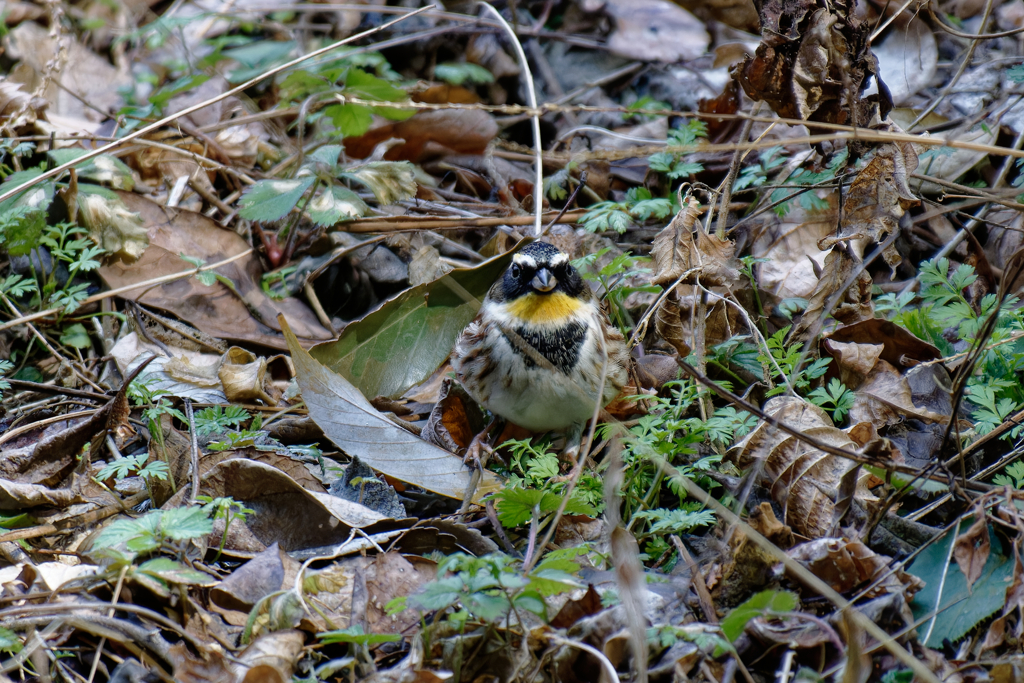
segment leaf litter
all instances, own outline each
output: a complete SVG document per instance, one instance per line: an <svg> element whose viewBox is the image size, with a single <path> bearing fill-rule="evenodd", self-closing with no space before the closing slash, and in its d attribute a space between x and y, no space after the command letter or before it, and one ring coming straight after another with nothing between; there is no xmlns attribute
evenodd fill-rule
<svg viewBox="0 0 1024 683"><path fill-rule="evenodd" d="M93 3L8 4L4 45L10 68L0 84L0 397L0 676L14 680L253 680L673 680L1014 681L1023 667L1021 577L1024 320L1018 299L1021 191L1020 18L1012 2L948 3L927 14L869 3L517 0L476 15L464 2L435 7L180 4L145 12ZM534 435L510 423L491 436L487 459L462 461L489 418L450 375L450 349L520 245L539 237L564 249L631 346L631 381L601 416L575 470L560 459L564 434Z"/></svg>

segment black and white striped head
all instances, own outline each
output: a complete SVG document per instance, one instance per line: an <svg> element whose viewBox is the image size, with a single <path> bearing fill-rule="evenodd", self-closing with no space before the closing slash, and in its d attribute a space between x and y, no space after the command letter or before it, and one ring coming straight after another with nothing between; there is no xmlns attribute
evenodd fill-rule
<svg viewBox="0 0 1024 683"><path fill-rule="evenodd" d="M512 263L504 273L502 283L503 297L504 301L511 301L530 294L544 296L560 294L573 298L580 298L584 293L589 294L589 290L579 273L570 263L568 255L548 243L533 242L514 255Z"/></svg>

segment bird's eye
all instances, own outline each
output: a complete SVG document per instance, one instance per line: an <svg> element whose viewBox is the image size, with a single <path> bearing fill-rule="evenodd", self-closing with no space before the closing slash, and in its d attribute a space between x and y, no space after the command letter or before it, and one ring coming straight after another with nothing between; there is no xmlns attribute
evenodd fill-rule
<svg viewBox="0 0 1024 683"><path fill-rule="evenodd" d="M511 274L514 279L519 279L521 272L521 267L517 264L513 264L511 267Z"/></svg>

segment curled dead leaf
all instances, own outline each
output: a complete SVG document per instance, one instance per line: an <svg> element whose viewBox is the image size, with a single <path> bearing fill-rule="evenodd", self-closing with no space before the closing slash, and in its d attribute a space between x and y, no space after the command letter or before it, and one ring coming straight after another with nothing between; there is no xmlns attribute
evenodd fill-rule
<svg viewBox="0 0 1024 683"><path fill-rule="evenodd" d="M783 521L799 534L812 538L831 535L842 478L856 466L851 461L821 451L762 420L744 439L729 450L726 456L740 467L747 467L756 460L763 461L760 477L763 484L769 488L773 499L783 510ZM849 434L833 426L831 418L820 408L796 397L781 396L770 399L764 408L765 413L801 432L831 446L853 450L858 447ZM866 491L857 486L857 495L866 495Z"/></svg>
<svg viewBox="0 0 1024 683"><path fill-rule="evenodd" d="M706 286L728 286L739 280L738 263L735 258L735 242L707 234L698 220L699 204L695 197L688 197L683 206L670 223L654 238L651 253L655 268L652 283L658 285L666 285L683 278L681 282L691 284L698 280Z"/></svg>
<svg viewBox="0 0 1024 683"><path fill-rule="evenodd" d="M817 245L824 251L841 241L865 240L881 243L888 237L899 233L900 221L910 207L919 203L908 186L909 175L918 167L918 157L910 143L883 145L877 149L873 158L857 175L850 187L846 197L846 208L840 222L839 235L822 238ZM889 244L881 253L892 270L892 278L902 259L891 239Z"/></svg>

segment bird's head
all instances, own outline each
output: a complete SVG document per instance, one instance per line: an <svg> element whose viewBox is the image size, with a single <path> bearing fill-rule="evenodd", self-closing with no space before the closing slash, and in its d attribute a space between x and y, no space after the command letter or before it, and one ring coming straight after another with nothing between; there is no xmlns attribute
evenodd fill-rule
<svg viewBox="0 0 1024 683"><path fill-rule="evenodd" d="M527 323L551 323L567 318L590 300L591 293L579 273L572 265L567 254L547 243L535 242L526 246L514 256L501 281L501 296L511 314Z"/></svg>

